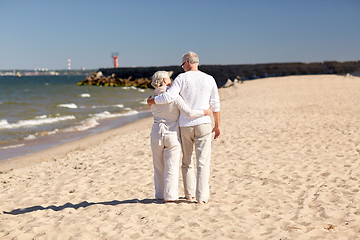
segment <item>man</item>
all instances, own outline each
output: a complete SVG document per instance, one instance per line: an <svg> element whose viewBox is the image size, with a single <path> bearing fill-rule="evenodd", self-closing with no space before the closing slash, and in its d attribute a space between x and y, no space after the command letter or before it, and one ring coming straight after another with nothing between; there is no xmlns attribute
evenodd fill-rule
<svg viewBox="0 0 360 240"><path fill-rule="evenodd" d="M186 199L191 200L195 197L198 203L202 204L207 202L209 198L210 159L211 157L211 133L215 132L214 140L218 138L220 134L220 101L216 83L213 77L198 70L199 60L198 55L193 52L189 52L182 56L182 67L185 72L177 76L172 85L166 92L154 98L150 97L147 101L149 106L153 104L164 104L169 103L175 100L179 94L185 101L191 109L199 109L197 110L212 108L215 122L215 126L211 130L211 117L205 116L191 119L180 112L179 122L183 156L182 163L182 172ZM194 164L192 158L192 153L194 145L196 154L197 165L197 176L195 181Z"/></svg>

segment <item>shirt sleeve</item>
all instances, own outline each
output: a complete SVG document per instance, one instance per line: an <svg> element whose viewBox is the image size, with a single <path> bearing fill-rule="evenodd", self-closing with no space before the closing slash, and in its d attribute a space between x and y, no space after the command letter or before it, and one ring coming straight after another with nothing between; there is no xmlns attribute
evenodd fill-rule
<svg viewBox="0 0 360 240"><path fill-rule="evenodd" d="M180 95L179 94L175 101L175 103L179 110L183 113L189 118L196 118L204 116L204 111L202 110L193 110L188 106Z"/></svg>
<svg viewBox="0 0 360 240"><path fill-rule="evenodd" d="M220 112L220 99L217 86L215 80L215 78L213 82L213 87L211 92L210 101L210 105L212 109L213 112Z"/></svg>
<svg viewBox="0 0 360 240"><path fill-rule="evenodd" d="M155 103L158 104L167 104L176 100L179 95L181 88L180 77L178 76L174 81L171 87L165 92L154 98Z"/></svg>

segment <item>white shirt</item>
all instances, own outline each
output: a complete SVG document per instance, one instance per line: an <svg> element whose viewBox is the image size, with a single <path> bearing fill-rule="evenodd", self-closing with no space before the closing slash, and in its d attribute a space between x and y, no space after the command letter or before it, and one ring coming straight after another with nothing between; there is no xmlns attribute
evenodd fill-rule
<svg viewBox="0 0 360 240"><path fill-rule="evenodd" d="M183 98L185 102L191 109L198 110L204 110L210 107L212 108L213 112L220 112L220 100L216 83L214 78L207 74L200 71L189 71L184 73L179 74L175 79L171 87L164 93L154 98L156 104L166 104L175 101L179 94ZM182 127L194 126L206 123L211 123L211 119L210 116L204 116L196 118L190 118L186 116L183 112L180 112L179 121L179 126Z"/></svg>

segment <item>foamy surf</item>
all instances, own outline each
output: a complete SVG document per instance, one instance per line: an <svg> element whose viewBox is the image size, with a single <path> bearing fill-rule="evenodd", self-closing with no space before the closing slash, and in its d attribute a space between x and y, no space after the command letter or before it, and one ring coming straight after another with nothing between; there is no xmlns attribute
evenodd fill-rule
<svg viewBox="0 0 360 240"><path fill-rule="evenodd" d="M83 131L93 128L99 125L99 121L101 120L121 117L133 115L140 113L138 111L132 110L129 107L129 111L125 113L111 113L107 111L100 113L89 115L89 118L83 121L78 125L70 127L63 129L56 129L51 131L47 131L35 133L27 136L23 139L25 140L33 140L39 137L48 136L53 135L59 133L65 133ZM46 115L42 116L39 116L38 119L42 119L46 120ZM65 118L61 118L59 117L56 119L61 120L65 120ZM73 119L73 116L67 116L70 117L66 119ZM2 121L1 119L0 124L2 127ZM14 127L16 126L11 126Z"/></svg>
<svg viewBox="0 0 360 240"><path fill-rule="evenodd" d="M53 135L57 133L62 132L58 129L57 129L50 131L46 131L38 133L32 134L24 138L24 140L28 140L27 141L36 139L36 138L40 137Z"/></svg>
<svg viewBox="0 0 360 240"><path fill-rule="evenodd" d="M60 104L56 106L59 107L74 109L77 109L78 107L76 104L72 103L68 104Z"/></svg>
<svg viewBox="0 0 360 240"><path fill-rule="evenodd" d="M100 113L90 115L89 118L81 122L79 125L60 130L58 129L53 130L55 131L48 132L44 132L40 134L37 134L37 136L43 136L50 135L63 132L67 132L65 133L71 132L84 131L95 127L99 125L99 121L101 120L115 118L133 115L140 113L138 111L132 110L130 109L128 112L124 113L111 113L107 111Z"/></svg>
<svg viewBox="0 0 360 240"><path fill-rule="evenodd" d="M39 116L34 119L26 120L21 120L15 123L10 123L5 119L0 120L0 129L13 129L30 127L34 126L38 126L46 124L50 124L55 123L61 121L74 120L76 116L69 115L71 116L53 117L48 117L45 115L41 115L43 116Z"/></svg>
<svg viewBox="0 0 360 240"><path fill-rule="evenodd" d="M91 95L87 93L86 93L79 95L83 98L87 98L91 97Z"/></svg>
<svg viewBox="0 0 360 240"><path fill-rule="evenodd" d="M99 125L99 123L96 119L92 118L93 119L88 119L83 121L80 125L72 127L67 128L62 131L64 132L69 132L84 131L95 127Z"/></svg>
<svg viewBox="0 0 360 240"><path fill-rule="evenodd" d="M111 113L107 111L100 113L92 115L92 119L93 118L97 120L112 118L120 117L125 116L133 115L138 114L138 111L132 110L129 108L127 108L125 109L129 111L125 113Z"/></svg>
<svg viewBox="0 0 360 240"><path fill-rule="evenodd" d="M124 108L124 105L122 104L117 104L113 105L103 105L91 106L92 109L107 108ZM82 106L79 108L86 108L88 107Z"/></svg>
<svg viewBox="0 0 360 240"><path fill-rule="evenodd" d="M36 136L32 134L24 138L24 140L32 140L36 138Z"/></svg>
<svg viewBox="0 0 360 240"><path fill-rule="evenodd" d="M81 131L88 130L88 129L96 127L100 123L98 121L106 119L115 118L126 116L128 116L138 114L138 111L132 110L129 111L125 113L111 113L107 111L105 111L101 113L94 114L88 119L82 122L81 125L73 127L66 129L67 132L72 131Z"/></svg>
<svg viewBox="0 0 360 240"><path fill-rule="evenodd" d="M25 144L16 144L18 145L13 145L2 147L0 147L0 149L4 150L9 149L17 148L25 146Z"/></svg>

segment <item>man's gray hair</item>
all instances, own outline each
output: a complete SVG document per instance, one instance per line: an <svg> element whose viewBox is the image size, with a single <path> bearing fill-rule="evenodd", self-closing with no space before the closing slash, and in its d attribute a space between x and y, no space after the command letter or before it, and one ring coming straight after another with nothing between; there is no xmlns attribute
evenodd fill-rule
<svg viewBox="0 0 360 240"><path fill-rule="evenodd" d="M166 71L157 71L157 73L156 71L152 77L152 82L151 84L155 89L160 87L164 84L163 82L163 78L168 78L170 77L168 72Z"/></svg>
<svg viewBox="0 0 360 240"><path fill-rule="evenodd" d="M190 64L199 63L199 58L197 54L191 51L187 52L189 53L184 54L182 58L183 62L186 61L188 61Z"/></svg>

